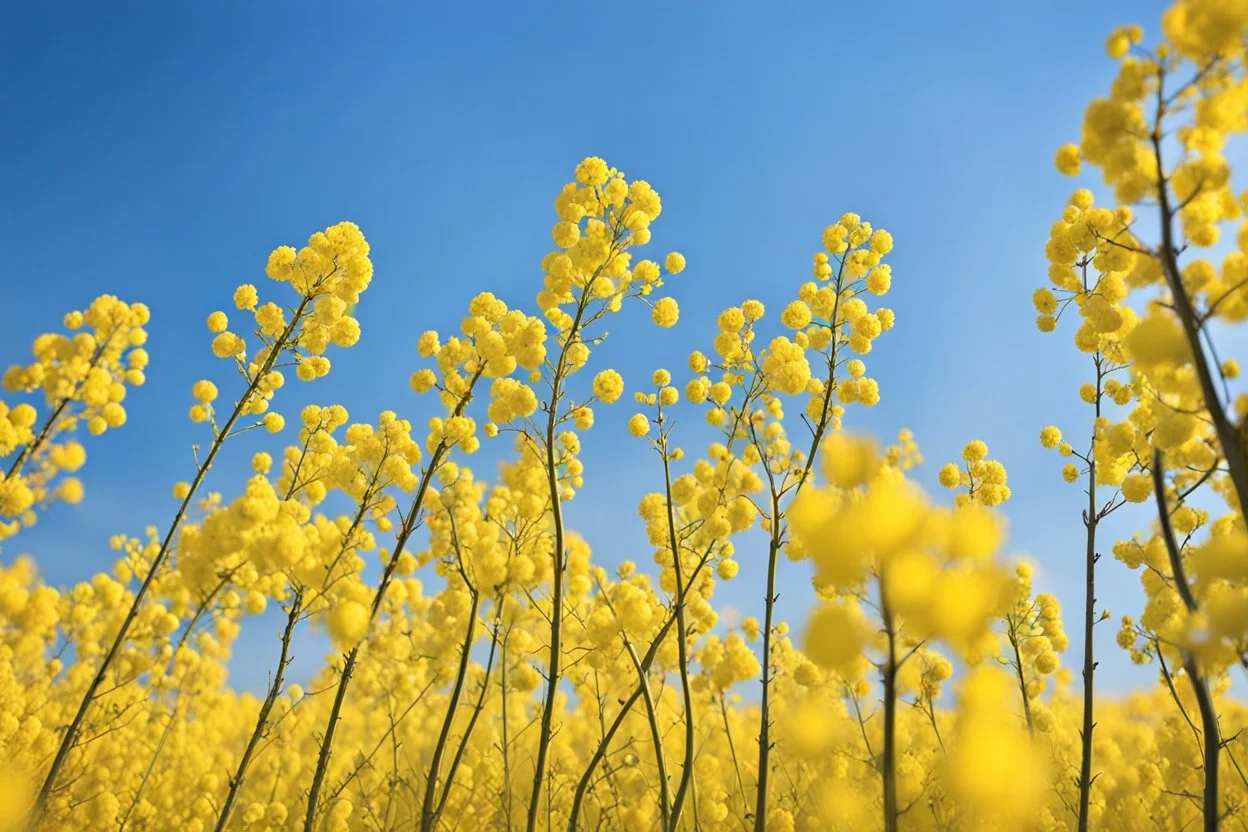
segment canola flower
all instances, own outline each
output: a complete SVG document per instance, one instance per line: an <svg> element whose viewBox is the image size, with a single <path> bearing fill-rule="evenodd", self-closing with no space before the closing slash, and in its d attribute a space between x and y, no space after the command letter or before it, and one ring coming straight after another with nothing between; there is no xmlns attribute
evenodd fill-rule
<svg viewBox="0 0 1248 832"><path fill-rule="evenodd" d="M1134 255L1129 249L1137 243L1130 230L1135 217L1128 207L1114 212L1094 206L1091 192L1081 189L1072 196L1059 221L1052 226L1046 252L1052 289L1037 289L1031 301L1041 316L1036 320L1041 332L1053 332L1058 318L1072 308L1081 320L1074 339L1077 349L1090 355L1094 381L1081 384L1078 391L1080 401L1092 406L1091 443L1086 451L1075 450L1056 425L1045 426L1040 432L1040 444L1082 464L1065 463L1061 476L1070 484L1083 479L1088 501L1082 513L1086 534L1082 683L1084 697L1078 789L1078 830L1089 829L1095 722L1095 654L1094 627L1105 620L1105 611L1096 612L1097 531L1101 522L1131 498L1133 485L1143 478L1129 422L1111 430L1107 409L1129 403L1137 394L1127 375L1133 361L1123 339L1139 337L1137 312L1127 304L1129 277L1122 273L1135 265ZM1098 500L1098 487L1117 487L1117 492L1105 501Z"/></svg>
<svg viewBox="0 0 1248 832"><path fill-rule="evenodd" d="M1076 190L1044 244L1051 285L1032 294L1039 329L1054 333L1065 315L1093 372L1075 391L1091 412L1088 424L1040 426L1040 444L1062 457L1061 477L1086 491L1082 679L1061 663L1070 643L1056 598L1040 590L1034 564L1008 555L1005 512L1017 502L1004 463L978 438L934 474L951 506L916 485L924 458L909 430L885 448L856 424L881 397L865 360L897 318L876 300L892 291L892 234L849 212L825 228L811 277L792 294L726 306L682 369L633 378L590 362L612 314L647 316L658 327L688 327L667 283L698 266L676 252L641 258L662 222L656 189L590 156L556 195L553 245L531 310L480 291L455 329L419 333L411 400L362 421L336 403L278 410L287 375L306 383L331 375L330 354L363 338L354 311L373 277L368 241L350 222L313 234L305 248L276 248L264 271L280 288L271 301L247 283L205 321L222 373L190 382L187 437L209 442L173 486L174 514L135 536L118 530L111 567L72 587L47 586L30 555L0 560L0 830L388 830L517 829L1016 830L1235 828L1248 801L1247 709L1229 690L1248 658L1247 398L1228 394L1239 364L1216 350L1216 328L1248 317L1248 234L1223 151L1231 134L1248 130L1243 64L1248 5L1224 0L1179 0L1165 14L1156 46L1134 25L1112 31L1106 49L1120 69L1108 96L1089 105L1080 142L1058 149L1058 170L1100 169L1113 203ZM0 536L7 556L46 509L86 498L77 474L94 443L105 442L142 400L148 308L104 295L34 342L33 361L5 372L0 414ZM570 529L562 506L596 481L582 460L587 440L646 449L654 487L636 501L653 568L637 553L610 572L593 559L594 528ZM1117 647L1158 669L1157 685L1117 699L1096 690L1093 628L1113 618L1096 600L1102 519L1122 510L1140 531L1111 545L1116 561L1141 574L1142 609L1118 617ZM267 689L253 695L230 687L226 664L266 610L280 611ZM748 560L767 568L766 588L742 618L721 618L715 590ZM213 463L248 429L266 439L241 483L210 481ZM306 685L289 678L293 652L308 629L327 634L333 650ZM781 606L776 587L781 568L811 576L819 601L810 613ZM637 407L617 436L595 431L596 411L628 401ZM695 414L714 428L714 442L693 450L680 425ZM1206 255L1231 222L1241 223L1219 265ZM502 459L494 471L471 465L475 452L491 441Z"/></svg>
<svg viewBox="0 0 1248 832"><path fill-rule="evenodd" d="M1234 580L1198 583L1211 599L1192 591L1188 561L1206 534L1214 547L1243 530L1248 502L1248 463L1244 452L1242 399L1231 403L1226 381L1238 373L1235 361L1219 362L1209 324L1242 319L1243 224L1238 249L1225 256L1220 269L1200 251L1219 243L1223 224L1240 219L1244 207L1231 190L1231 168L1222 152L1230 135L1243 130L1243 34L1248 12L1242 4L1188 0L1172 5L1162 17L1163 41L1148 49L1141 26L1120 27L1111 34L1106 49L1120 66L1109 96L1092 101L1086 112L1081 143L1060 148L1055 162L1062 173L1077 175L1084 160L1097 168L1113 193L1114 209L1094 207L1091 193L1078 190L1052 233L1048 249L1051 278L1063 300L1042 289L1035 295L1041 329L1053 330L1054 312L1073 301L1084 319L1075 344L1095 356L1096 384L1085 384L1080 397L1096 406L1093 447L1087 458L1089 505L1084 517L1088 527L1087 653L1091 655L1095 521L1124 503L1156 502L1157 522L1149 546L1166 554L1142 579L1152 613L1141 619L1146 648L1132 653L1140 661L1156 656L1176 705L1187 716L1164 658L1183 670L1199 711L1200 728L1191 723L1201 749L1199 794L1204 829L1218 828L1226 799L1220 787L1222 751L1237 771L1233 749L1224 741L1213 692L1230 665L1243 662L1242 613L1221 605L1236 591ZM1081 783L1080 829L1088 829L1091 740L1086 738ZM1114 545L1115 556L1139 569L1144 544L1138 538ZM1189 503L1207 492L1226 505L1227 513L1215 519ZM1098 510L1093 491L1099 483L1117 487L1119 501ZM1116 424L1100 410L1104 397L1129 410L1126 420ZM1215 604L1223 611L1223 627L1210 628L1204 619ZM1128 367L1130 383L1103 382L1108 373ZM1093 732L1089 682L1083 732ZM1158 614L1159 595L1166 596L1168 623L1162 626ZM1135 640L1120 635L1119 643L1135 651ZM1068 465L1066 479L1076 479L1080 471ZM1085 678L1095 665L1088 659Z"/></svg>

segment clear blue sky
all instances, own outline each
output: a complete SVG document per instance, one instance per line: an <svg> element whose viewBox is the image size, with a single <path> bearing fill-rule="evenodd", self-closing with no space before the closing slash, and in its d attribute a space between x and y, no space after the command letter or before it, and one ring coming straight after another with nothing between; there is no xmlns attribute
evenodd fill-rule
<svg viewBox="0 0 1248 832"><path fill-rule="evenodd" d="M489 288L513 303L529 303L540 286L539 258L549 249L553 197L580 158L594 154L655 185L665 200L654 248L683 250L690 266L671 286L683 309L680 327L659 333L639 308L615 321L599 357L638 381L657 365L680 367L689 349L707 345L718 309L754 295L779 308L805 279L823 227L849 209L894 233L894 329L868 358L884 399L874 410L851 410L850 423L888 439L903 425L914 429L928 459L925 482L972 437L982 438L1010 470L1011 549L1039 561L1043 586L1063 598L1073 643L1066 662L1077 667L1083 567L1079 491L1060 480L1058 458L1037 445L1042 425L1084 426L1075 390L1089 368L1068 337L1041 336L1032 325L1031 290L1045 283L1046 231L1074 186L1051 168L1054 148L1078 137L1083 106L1107 88L1115 68L1102 47L1112 26L1138 21L1155 33L1162 3L1048 1L1031 3L870 3L404 4L398 3L22 4L9 8L0 35L0 145L7 163L0 203L0 234L6 249L0 310L0 362L25 359L31 338L105 290L152 306L150 383L134 394L127 427L90 443L84 504L57 508L0 554L35 553L50 581L71 583L111 564L108 536L169 522L171 484L191 472L190 443L204 438L184 417L193 380L224 370L209 352L204 320L240 282L262 283L266 253L343 218L359 223L372 244L377 275L359 310L364 336L358 348L334 353L335 373L298 397L344 402L359 420L390 408L421 422L430 412L407 388L420 330L455 328L470 295ZM634 506L656 481L621 427L631 410L622 403L586 437L587 486L570 511L603 563L650 558ZM721 602L760 615L765 551L741 552L741 577L721 588ZM1137 578L1107 554L1100 595L1116 616L1141 606ZM1099 634L1104 686L1118 690L1152 675L1132 671L1107 624ZM262 685L273 649L263 625L255 648L241 647L235 678L244 686ZM795 622L809 597L807 565L783 563L781 604ZM241 441L214 472L210 487L239 485L250 451ZM320 660L315 647L299 658L306 671Z"/></svg>

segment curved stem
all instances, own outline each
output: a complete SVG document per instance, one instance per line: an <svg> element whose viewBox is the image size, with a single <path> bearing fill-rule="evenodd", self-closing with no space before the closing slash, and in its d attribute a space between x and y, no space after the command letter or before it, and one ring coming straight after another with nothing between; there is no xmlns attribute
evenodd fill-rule
<svg viewBox="0 0 1248 832"><path fill-rule="evenodd" d="M1030 736L1034 739L1035 733L1034 725L1027 688L1015 626L1012 620L1009 624L1008 639L1014 654L1014 666L1019 686L1028 731ZM932 721L935 727L934 715Z"/></svg>
<svg viewBox="0 0 1248 832"><path fill-rule="evenodd" d="M455 775L460 765L468 743L479 717L483 710L488 691L490 674L493 668L496 651L499 644L499 633L501 626L501 620L496 620L492 633L491 643L478 698L447 772L446 782L434 816L435 823L444 811L450 794Z"/></svg>
<svg viewBox="0 0 1248 832"><path fill-rule="evenodd" d="M297 325L302 319L312 299L312 295L305 295L282 333L271 347L263 365L250 380L246 391L236 404L230 416L216 436L186 495L183 499L115 637L85 693L78 709L66 730L30 813L32 819L41 817L60 773L75 743L87 714L114 661L120 653L132 626L155 578L168 556L175 536L190 506L225 440L230 434L235 424L249 405L261 382L272 369L278 357L284 350Z"/></svg>
<svg viewBox="0 0 1248 832"><path fill-rule="evenodd" d="M417 486L409 511L405 516L395 543L394 549L384 569L371 605L368 625L370 630L376 619L403 552L420 519L420 514L433 477L451 448L443 438L435 448ZM326 774L336 728L347 689L356 665L363 640L347 653L324 736L321 743L314 778L310 787L303 832L313 832L319 807L319 798ZM486 368L483 362L475 371L452 413L452 418L460 416L471 400L475 386Z"/></svg>
<svg viewBox="0 0 1248 832"><path fill-rule="evenodd" d="M599 582L600 594L610 611L621 623L621 639L635 671L638 676L638 684L643 697L656 758L657 776L659 783L661 824L660 829L664 832L675 827L670 820L670 793L666 763L661 731L659 727L656 706L649 686L648 671L643 668L634 646L608 594Z"/></svg>
<svg viewBox="0 0 1248 832"><path fill-rule="evenodd" d="M479 602L479 594L474 587L470 587L471 601L467 626L463 642L456 676L448 703L446 713L432 755L421 811L421 832L428 832L433 829L439 813L435 807L435 798L441 763L458 708L468 670L471 647L475 639L475 635ZM449 781L444 790L449 792ZM437 806L445 806L443 802Z"/></svg>
<svg viewBox="0 0 1248 832"><path fill-rule="evenodd" d="M302 610L303 590L297 590L289 610L286 624L281 639L281 649L274 677L258 715L256 724L234 775L230 780L229 790L223 803L214 832L223 832L226 828L234 805L245 781L247 770L261 740L268 731L270 714L283 688L286 670L291 660L289 650L294 630Z"/></svg>
<svg viewBox="0 0 1248 832"><path fill-rule="evenodd" d="M775 586L782 535L779 498L769 472L769 481L772 486L772 524L768 556L768 573L764 615L765 621L762 668L757 788L754 816L754 832L765 832L768 799L769 759L772 743L770 739L771 716L770 712L771 652L771 640L776 597ZM841 259L835 283L836 295L830 321L833 333L819 418L815 425L805 463L793 488L793 500L809 480L821 442L830 421L832 410L832 395L836 385L837 355L841 337L838 320L841 298L844 287L845 260ZM766 466L766 454L761 454L764 462Z"/></svg>
<svg viewBox="0 0 1248 832"><path fill-rule="evenodd" d="M1205 781L1202 795L1203 825L1205 832L1216 832L1219 825L1218 802L1218 772L1221 743L1218 719L1207 680L1201 672L1191 651L1184 651L1184 665L1194 692L1201 718L1203 741L1203 764ZM1166 548L1176 588L1189 614L1196 614L1198 606L1187 579L1181 553L1176 541L1165 496L1165 483L1162 452L1155 449L1153 459L1153 482L1162 535Z"/></svg>
<svg viewBox="0 0 1248 832"><path fill-rule="evenodd" d="M580 812L594 772L602 762L615 735L623 724L632 708L643 695L643 685L638 684L630 695L621 704L621 708L600 741L578 781L569 815L568 826L569 832L578 832L577 824ZM641 660L641 667L648 672L668 634L676 622L674 610L671 610ZM714 544L712 543L703 554L690 579L691 586L708 561Z"/></svg>
<svg viewBox="0 0 1248 832"><path fill-rule="evenodd" d="M1174 308L1187 340L1206 407L1223 452L1242 516L1248 519L1248 462L1241 447L1237 431L1220 398L1200 338L1202 323L1183 285L1173 230L1174 210L1172 206L1163 164L1162 139L1162 123L1165 117L1166 101L1163 90L1164 68L1158 69L1156 121L1150 137L1158 172L1157 194L1161 227L1161 244L1158 254L1172 297Z"/></svg>
<svg viewBox="0 0 1248 832"><path fill-rule="evenodd" d="M554 535L552 558L552 601L547 686L544 694L532 788L527 814L526 832L535 832L552 729L554 706L561 678L562 623L564 602L565 534L555 449L555 434L564 378L567 371L568 351L577 342L593 285L601 271L601 266L582 290L575 317L566 334L552 377L551 397L547 405L547 420L545 434L545 463ZM608 257L614 253L614 245Z"/></svg>
<svg viewBox="0 0 1248 832"><path fill-rule="evenodd" d="M676 530L671 485L670 461L667 444L667 435L665 432L660 442L660 451L663 458L665 497L668 526L668 544L672 553L676 585L675 611L680 682L684 708L685 744L682 774L673 800L670 819L672 829L678 828L685 798L693 776L695 743L693 705L688 670L689 663L685 612L686 588ZM662 423L662 409L658 420ZM643 691L649 689L644 683Z"/></svg>

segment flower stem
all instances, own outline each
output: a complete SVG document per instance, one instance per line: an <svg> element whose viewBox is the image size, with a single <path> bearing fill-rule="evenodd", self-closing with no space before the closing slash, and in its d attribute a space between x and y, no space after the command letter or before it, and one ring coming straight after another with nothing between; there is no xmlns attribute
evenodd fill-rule
<svg viewBox="0 0 1248 832"><path fill-rule="evenodd" d="M261 382L272 369L310 305L313 296L304 295L289 323L271 347L263 365L250 380L247 388L236 404L230 416L216 436L186 495L183 499L114 639L84 695L77 711L63 735L55 756L31 810L33 820L41 817L70 752L74 747L86 716L113 663L119 655L141 607L157 575L170 553L174 538L189 508L223 444L238 420L250 404Z"/></svg>
<svg viewBox="0 0 1248 832"><path fill-rule="evenodd" d="M214 832L225 832L231 812L244 783L248 768L260 742L269 729L269 717L278 697L283 689L285 674L291 660L289 650L294 630L303 609L303 591L297 589L289 610L286 624L281 639L281 649L274 677L258 715L256 723L235 773L230 780L229 790L223 803Z"/></svg>
<svg viewBox="0 0 1248 832"><path fill-rule="evenodd" d="M1097 665L1094 654L1094 628L1096 623L1095 568L1099 556L1096 552L1096 539L1099 516L1096 500L1096 430L1094 426L1088 459L1089 463L1087 478L1088 502L1084 517L1086 531L1085 576L1083 686L1082 725L1080 732L1081 744L1078 827L1079 832L1087 832L1089 825L1090 792L1093 779L1092 773L1094 718L1094 675ZM1102 383L1104 377L1101 353L1095 354L1096 380L1095 416L1098 421L1101 414Z"/></svg>

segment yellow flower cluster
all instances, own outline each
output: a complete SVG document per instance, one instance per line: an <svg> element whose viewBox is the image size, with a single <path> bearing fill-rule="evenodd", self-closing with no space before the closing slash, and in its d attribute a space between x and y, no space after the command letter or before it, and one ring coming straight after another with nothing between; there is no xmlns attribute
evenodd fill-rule
<svg viewBox="0 0 1248 832"><path fill-rule="evenodd" d="M1099 815L1092 774L1102 758L1094 742L1092 628L1111 616L1094 605L1099 521L1129 503L1146 508L1150 529L1113 545L1115 557L1140 573L1146 600L1142 615L1123 617L1117 641L1139 663L1156 660L1166 695L1189 728L1199 762L1167 780L1188 783L1205 829L1216 829L1235 799L1221 769L1227 763L1237 770L1236 749L1225 738L1227 668L1242 663L1248 652L1244 623L1245 585L1236 569L1248 506L1248 474L1242 397L1232 400L1228 381L1238 376L1238 362L1217 357L1214 323L1240 323L1248 314L1244 201L1233 189L1227 142L1247 129L1243 59L1248 7L1238 1L1178 0L1162 15L1160 42L1148 47L1142 26L1120 26L1109 35L1106 52L1120 63L1109 94L1088 104L1080 143L1059 148L1055 161L1060 172L1076 176L1083 161L1099 168L1117 203L1111 208L1095 206L1088 190L1077 190L1051 234L1046 251L1056 292L1043 288L1033 295L1042 331L1055 330L1056 320L1073 302L1083 320L1075 337L1076 347L1092 356L1095 380L1081 386L1079 397L1093 407L1087 451L1076 450L1054 425L1042 430L1041 443L1083 463L1067 463L1062 474L1071 483L1086 477L1087 587L1084 615L1084 707L1078 805L1081 828ZM1208 254L1235 222L1235 241L1216 263ZM1103 500L1098 487L1114 492Z"/></svg>
<svg viewBox="0 0 1248 832"><path fill-rule="evenodd" d="M956 503L959 507L975 501L991 508L997 506L1010 499L1011 491L1007 483L1008 476L1004 465L996 460L987 459L988 447L982 440L972 440L963 447L964 468L955 463L948 463L941 468L938 475L940 484L949 489L966 488L955 496Z"/></svg>
<svg viewBox="0 0 1248 832"><path fill-rule="evenodd" d="M1058 670L1061 653L1070 645L1060 617L1061 609L1056 598L1047 593L1032 594L1033 571L1031 565L1024 562L1017 566L1017 595L1014 605L1003 617L1004 632L1009 648L1004 661L1014 673L1022 700L1027 727L1035 733L1035 718L1032 712L1032 703L1044 692L1047 678Z"/></svg>
<svg viewBox="0 0 1248 832"><path fill-rule="evenodd" d="M86 448L74 438L81 427L94 437L124 425L128 417L124 404L129 388L143 385L149 357L145 348L150 311L143 304L128 304L111 295L101 295L83 311L73 311L64 317L65 333L47 333L33 340L33 363L11 366L3 375L3 390L23 396L42 392L44 412L29 401L0 402L0 541L35 523L36 510L56 501L78 503L84 496L82 483L72 475L86 463Z"/></svg>
<svg viewBox="0 0 1248 832"><path fill-rule="evenodd" d="M824 470L832 486L804 492L792 515L795 539L815 562L817 584L828 592L846 593L856 599L864 582L875 585L882 616L904 620L910 637L917 643L929 639L944 639L965 655L977 656L992 651L990 623L1004 612L1010 598L1010 580L994 560L1004 536L1003 522L987 508L973 501L952 510L933 506L919 488L894 467L862 448L853 452L858 462L854 474ZM833 639L835 630L817 627L821 619L817 613L810 639ZM843 456L835 447L824 449L825 470L837 464L827 460ZM834 614L837 619L854 614L850 609ZM839 442L862 445L865 441L845 438Z"/></svg>

